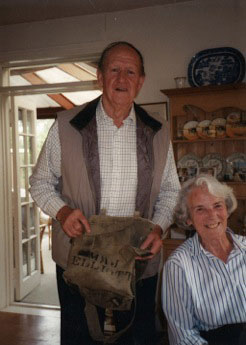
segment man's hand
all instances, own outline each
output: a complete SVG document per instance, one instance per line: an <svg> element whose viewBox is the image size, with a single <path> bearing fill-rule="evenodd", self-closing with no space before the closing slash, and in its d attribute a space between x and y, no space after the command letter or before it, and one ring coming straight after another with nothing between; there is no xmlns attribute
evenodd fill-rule
<svg viewBox="0 0 246 345"><path fill-rule="evenodd" d="M153 229L142 244L140 248L141 249L149 249L149 250L151 254L147 256L141 257L136 257L136 259L141 260L151 259L155 255L161 250L163 244L161 239L162 231L161 227L159 225L155 225L154 229Z"/></svg>
<svg viewBox="0 0 246 345"><path fill-rule="evenodd" d="M56 216L57 220L60 222L63 230L69 237L77 237L81 235L84 230L88 233L91 231L90 226L86 218L79 209L73 209L68 206L63 206L58 212Z"/></svg>

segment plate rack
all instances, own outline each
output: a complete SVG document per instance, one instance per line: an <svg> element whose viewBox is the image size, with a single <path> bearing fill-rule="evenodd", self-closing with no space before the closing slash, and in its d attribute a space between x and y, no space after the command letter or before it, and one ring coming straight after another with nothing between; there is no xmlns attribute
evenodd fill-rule
<svg viewBox="0 0 246 345"><path fill-rule="evenodd" d="M211 120L216 118L223 117L223 109L226 109L227 113L234 109L238 109L243 112L246 111L246 87L245 83L234 83L236 84L218 85L174 89L160 90L168 97L169 105L169 118L171 122L171 136L174 150L174 154L177 165L180 160L186 155L192 154L202 161L206 157L218 155L225 160L232 155L236 153L246 153L246 136L234 137L223 136L219 137L198 138L194 140L188 140L183 136L182 131L185 124L190 121L196 121L200 122L207 119ZM238 200L238 207L229 220L229 225L235 232L240 233L243 226L243 219L246 212L246 182L239 176L227 176L227 171L219 178L232 187Z"/></svg>

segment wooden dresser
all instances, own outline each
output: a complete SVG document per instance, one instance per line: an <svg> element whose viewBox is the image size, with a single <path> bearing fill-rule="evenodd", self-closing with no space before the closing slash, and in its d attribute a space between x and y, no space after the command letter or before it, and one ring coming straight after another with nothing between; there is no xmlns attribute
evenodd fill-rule
<svg viewBox="0 0 246 345"><path fill-rule="evenodd" d="M186 123L192 121L196 121L200 123L205 120L213 120L219 118L223 118L228 119L228 114L235 113L239 113L241 117L241 122L242 126L246 127L246 83L214 86L192 87L174 89L160 90L168 97L169 103L169 118L171 126L171 137L173 145L175 159L177 166L180 159L187 155L192 154L200 160L204 162L204 158L213 155L218 155L223 158L223 163L228 164L228 158L235 154L239 153L246 156L246 134L232 137L226 135L222 137L216 136L203 139L199 137L194 140L187 140L182 131ZM228 180L225 173L220 180L225 182L234 190L238 203L238 208L230 217L228 221L229 226L236 232L241 233L243 226L243 222L246 212L246 182L245 178L238 181L235 178ZM178 246L179 240L165 240L166 251L170 253L177 244Z"/></svg>

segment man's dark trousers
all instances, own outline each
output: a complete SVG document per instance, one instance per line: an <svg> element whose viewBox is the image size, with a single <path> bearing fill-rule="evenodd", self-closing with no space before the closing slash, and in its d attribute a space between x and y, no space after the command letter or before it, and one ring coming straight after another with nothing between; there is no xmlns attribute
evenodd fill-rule
<svg viewBox="0 0 246 345"><path fill-rule="evenodd" d="M57 277L58 291L61 308L61 345L95 345L100 343L92 340L89 334L86 318L84 312L85 302L83 297L78 292L72 291L70 287L66 284L62 276L64 271L61 267L57 266ZM136 290L136 313L134 321L129 331L122 336L117 342L117 345L155 345L157 336L155 326L155 299L157 283L157 275L153 277L141 280L137 283ZM114 320L118 329L122 329L128 324L133 315L134 303L132 309L133 310L124 312L114 312ZM102 326L103 325L104 319L104 311L102 308L98 308L99 319Z"/></svg>

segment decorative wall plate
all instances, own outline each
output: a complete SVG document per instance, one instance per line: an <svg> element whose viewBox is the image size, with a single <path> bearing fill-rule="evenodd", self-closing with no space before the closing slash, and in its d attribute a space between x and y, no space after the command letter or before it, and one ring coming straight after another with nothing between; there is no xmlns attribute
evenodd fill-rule
<svg viewBox="0 0 246 345"><path fill-rule="evenodd" d="M241 82L245 75L245 60L243 55L237 49L229 47L223 47L221 48L216 48L203 50L196 54L191 60L188 67L188 80L191 86L196 86L198 87L206 85L217 85L234 83Z"/></svg>
<svg viewBox="0 0 246 345"><path fill-rule="evenodd" d="M207 138L211 137L211 135L210 126L209 128L211 121L209 120L204 120L200 122L199 121L197 128L197 133L199 137L203 139L207 139Z"/></svg>
<svg viewBox="0 0 246 345"><path fill-rule="evenodd" d="M215 131L215 136L218 138L222 138L226 136L226 119L224 118L215 118L211 123L210 129Z"/></svg>
<svg viewBox="0 0 246 345"><path fill-rule="evenodd" d="M246 173L246 154L242 153L233 153L232 155L228 156L226 160L227 164L227 168L230 174L233 174L234 169L235 169L239 172Z"/></svg>
<svg viewBox="0 0 246 345"><path fill-rule="evenodd" d="M183 130L183 135L186 139L190 140L194 140L198 139L198 135L196 130L197 124L198 126L198 121L189 121L184 125Z"/></svg>
<svg viewBox="0 0 246 345"><path fill-rule="evenodd" d="M220 154L216 153L212 153L205 156L202 161L203 167L210 168L216 168L216 177L219 179L223 179L226 172L226 169L227 165L225 160Z"/></svg>
<svg viewBox="0 0 246 345"><path fill-rule="evenodd" d="M242 123L237 123L239 124L232 124L234 125L228 124L226 124L226 135L229 137L235 138L236 137L246 137L246 124Z"/></svg>
<svg viewBox="0 0 246 345"><path fill-rule="evenodd" d="M226 118L226 122L229 124L232 124L239 123L241 119L241 111L237 110L239 111L233 111L228 114Z"/></svg>
<svg viewBox="0 0 246 345"><path fill-rule="evenodd" d="M198 157L195 155L191 153L184 156L179 160L177 164L178 168L194 168L198 169L202 164L202 160Z"/></svg>

